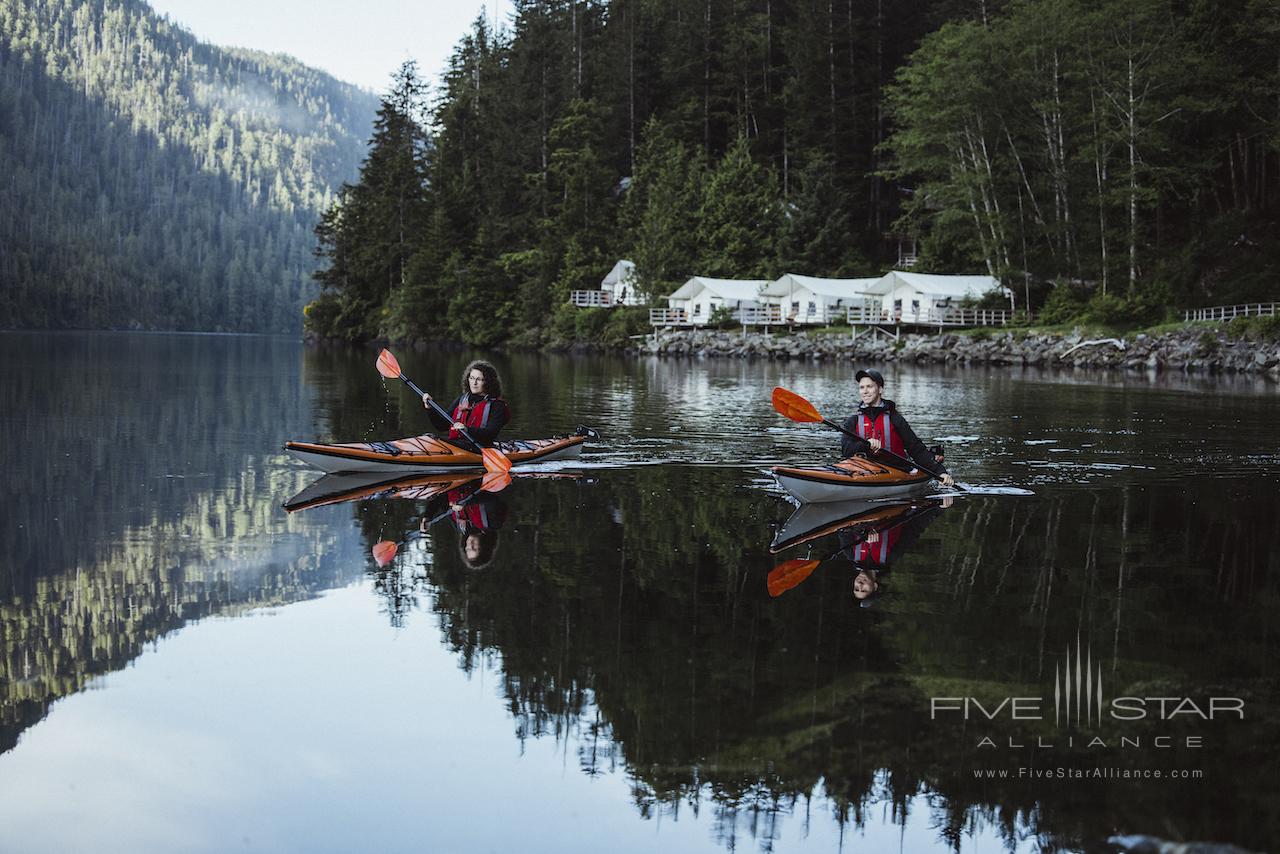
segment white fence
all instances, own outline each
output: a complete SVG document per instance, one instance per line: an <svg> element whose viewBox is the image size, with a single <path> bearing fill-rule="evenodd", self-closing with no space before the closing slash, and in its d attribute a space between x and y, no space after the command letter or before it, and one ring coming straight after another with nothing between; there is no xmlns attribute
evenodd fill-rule
<svg viewBox="0 0 1280 854"><path fill-rule="evenodd" d="M1273 316L1277 314L1277 303L1256 303L1193 309L1185 310L1184 315L1184 321L1228 321L1238 317L1263 316Z"/></svg>
<svg viewBox="0 0 1280 854"><path fill-rule="evenodd" d="M610 307L614 305L611 292L602 290L573 290L570 295L570 303L577 307Z"/></svg>
<svg viewBox="0 0 1280 854"><path fill-rule="evenodd" d="M921 312L888 311L880 308L864 307L850 307L846 314L846 321L851 325L924 325L944 327L985 326L1006 326L1014 320L1014 312L1007 309L973 309L954 307L934 308Z"/></svg>

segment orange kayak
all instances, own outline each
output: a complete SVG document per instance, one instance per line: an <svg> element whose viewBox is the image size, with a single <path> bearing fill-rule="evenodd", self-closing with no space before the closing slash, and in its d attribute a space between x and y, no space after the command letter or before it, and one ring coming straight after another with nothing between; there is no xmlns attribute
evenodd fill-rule
<svg viewBox="0 0 1280 854"><path fill-rule="evenodd" d="M447 473L485 468L482 457L429 434L386 442L333 444L327 443L287 442L283 449L296 459L329 473L382 473L388 476L398 473ZM555 438L495 443L494 447L516 464L576 458L580 456L586 435L573 435Z"/></svg>
<svg viewBox="0 0 1280 854"><path fill-rule="evenodd" d="M862 457L853 457L832 465L808 468L775 466L771 471L778 484L797 500L807 503L829 502L856 499L871 499L928 493L932 479L931 475L918 470L907 472L886 466Z"/></svg>

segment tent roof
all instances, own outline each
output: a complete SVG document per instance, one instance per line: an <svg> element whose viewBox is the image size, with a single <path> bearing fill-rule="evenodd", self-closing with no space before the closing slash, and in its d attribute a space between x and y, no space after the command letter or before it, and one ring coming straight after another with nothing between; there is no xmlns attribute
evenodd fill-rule
<svg viewBox="0 0 1280 854"><path fill-rule="evenodd" d="M762 289L769 283L765 280L741 280L721 279L696 276L691 278L683 285L668 297L668 299L691 299L703 288L726 300L757 300Z"/></svg>
<svg viewBox="0 0 1280 854"><path fill-rule="evenodd" d="M601 282L601 289L619 283L634 273L635 268L635 264L628 260L619 260Z"/></svg>
<svg viewBox="0 0 1280 854"><path fill-rule="evenodd" d="M979 296L993 290L1006 291L994 277L983 275L947 275L927 274L898 271L890 271L880 278L870 290L875 293L886 294L892 290L897 282L901 282L922 293L943 297L952 297Z"/></svg>
<svg viewBox="0 0 1280 854"><path fill-rule="evenodd" d="M794 274L786 274L767 286L762 294L768 296L785 296L794 287L802 287L817 295L828 296L839 298L849 297L868 293L871 286L880 280L877 278L838 279L817 277Z"/></svg>

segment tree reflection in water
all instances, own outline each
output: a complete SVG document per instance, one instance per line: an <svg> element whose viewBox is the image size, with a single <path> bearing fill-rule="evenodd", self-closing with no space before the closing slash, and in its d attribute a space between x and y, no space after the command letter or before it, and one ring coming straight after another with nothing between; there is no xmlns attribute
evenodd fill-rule
<svg viewBox="0 0 1280 854"><path fill-rule="evenodd" d="M591 775L626 767L638 811L646 817L712 808L718 836L731 848L744 833L767 849L784 816L812 822L815 795L840 823L862 827L873 807L884 807L896 822L926 805L941 840L952 846L974 826L994 828L1009 842L1037 837L1046 848L1096 843L1117 826L1152 827L1176 813L1187 837L1251 836L1271 791L1240 773L1235 760L1277 733L1265 714L1276 698L1265 672L1265 633L1239 630L1263 620L1270 606L1257 554L1274 552L1276 531L1231 499L1233 521L1216 515L1207 528L1226 525L1235 535L1218 539L1211 565L1200 538L1171 539L1139 521L1156 513L1176 528L1194 504L1167 491L1065 492L1044 498L969 497L944 511L940 504L826 531L797 549L818 554L866 541L870 531L892 540L892 594L868 611L849 592L854 563L834 561L783 597L768 596L770 523L786 509L753 487L712 470L650 467L609 473L594 485L565 482L518 483L503 496L513 507L498 560L471 570L458 553L456 528L433 529L429 548L376 575L393 622L410 618L418 602L429 602L464 670L497 662L517 739L550 737L575 747L582 772ZM1251 697L1250 722L1212 727L1184 720L1113 727L1106 737L1203 734L1213 751L1086 750L1085 739L1033 756L1006 745L1060 736L1052 721L955 722L929 719L931 696L1049 696L1055 666L1081 636L1101 662L1110 691L1145 696L1217 693ZM1202 767L1214 786L1168 783L1157 798L1134 798L1133 781L1018 780L1017 768L1037 766ZM378 527L411 529L418 509L405 505L380 511ZM974 768L1004 769L1012 779L974 779ZM1234 625L1241 642L1223 650L1220 631ZM976 748L984 734L1002 747Z"/></svg>

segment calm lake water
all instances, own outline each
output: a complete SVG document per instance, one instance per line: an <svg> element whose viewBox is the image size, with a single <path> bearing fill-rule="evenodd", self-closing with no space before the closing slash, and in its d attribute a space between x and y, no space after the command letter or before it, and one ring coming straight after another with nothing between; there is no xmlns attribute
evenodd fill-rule
<svg viewBox="0 0 1280 854"><path fill-rule="evenodd" d="M392 439L430 428L419 402L375 373L373 352L312 351L284 339L113 334L0 335L0 456L10 498L0 524L0 851L331 851L975 851L1104 850L1108 835L1127 832L1273 849L1280 836L1280 781L1275 773L1280 554L1276 386L1260 380L1148 378L887 366L888 393L972 491L949 502L841 507L797 518L764 471L770 464L832 461L839 436L785 421L768 406L770 388L784 384L840 417L852 406L852 366L497 355L515 417L504 436L549 436L589 424L603 434L577 464L550 464L497 494L394 492L287 512L281 507L320 476L282 454L285 439ZM822 557L860 539L884 558L869 608L851 594L855 568L844 553L780 584L784 560ZM405 373L440 396L451 395L470 353L398 353ZM380 568L370 551L382 539L398 543L395 559ZM808 541L772 554L775 536Z"/></svg>

